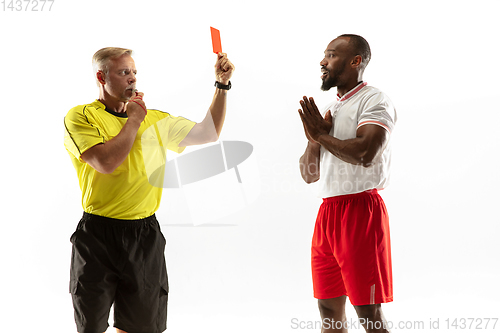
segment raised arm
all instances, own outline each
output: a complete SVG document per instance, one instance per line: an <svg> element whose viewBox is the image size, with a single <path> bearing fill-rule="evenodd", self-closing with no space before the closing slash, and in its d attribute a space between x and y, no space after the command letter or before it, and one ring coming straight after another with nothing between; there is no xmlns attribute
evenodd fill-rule
<svg viewBox="0 0 500 333"><path fill-rule="evenodd" d="M212 102L206 115L202 122L196 124L185 138L180 142L179 147L202 144L216 141L221 133L226 113L226 100L228 90L216 88ZM225 53L219 53L215 66L216 81L223 85L228 85L231 77L235 69L234 65L229 61Z"/></svg>

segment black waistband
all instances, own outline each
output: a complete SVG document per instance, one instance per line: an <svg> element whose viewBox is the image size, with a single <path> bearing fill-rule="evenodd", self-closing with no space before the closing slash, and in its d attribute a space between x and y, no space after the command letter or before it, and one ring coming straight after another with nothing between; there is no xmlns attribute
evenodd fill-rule
<svg viewBox="0 0 500 333"><path fill-rule="evenodd" d="M140 219L128 220L111 218L84 212L83 215L82 219L105 223L110 224L115 224L124 226L125 225L138 225L144 223L153 222L157 222L155 214L152 215L148 217Z"/></svg>

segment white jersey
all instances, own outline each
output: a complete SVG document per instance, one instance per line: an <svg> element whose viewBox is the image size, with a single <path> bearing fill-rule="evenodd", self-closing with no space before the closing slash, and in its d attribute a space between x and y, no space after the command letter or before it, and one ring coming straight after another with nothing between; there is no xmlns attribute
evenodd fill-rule
<svg viewBox="0 0 500 333"><path fill-rule="evenodd" d="M336 101L328 105L323 111L323 116L329 109L333 117L333 125L329 134L339 140L343 140L355 138L357 129L361 126L368 124L374 124L385 128L390 134L393 130L397 119L395 108L389 98L381 91L363 82ZM324 198L341 195L357 193L372 189L382 189L388 186L391 157L390 136L387 145L383 152L375 159L370 167L365 167L348 163L341 160L322 147L320 151L320 178L318 182L318 196Z"/></svg>

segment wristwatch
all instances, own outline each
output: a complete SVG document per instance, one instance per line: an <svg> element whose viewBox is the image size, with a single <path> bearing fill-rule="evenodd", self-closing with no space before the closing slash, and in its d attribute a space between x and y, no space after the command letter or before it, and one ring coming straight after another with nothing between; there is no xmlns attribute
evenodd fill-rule
<svg viewBox="0 0 500 333"><path fill-rule="evenodd" d="M220 89L228 90L231 89L231 83L229 80L228 85L224 85L220 83L217 81L216 80L214 86Z"/></svg>

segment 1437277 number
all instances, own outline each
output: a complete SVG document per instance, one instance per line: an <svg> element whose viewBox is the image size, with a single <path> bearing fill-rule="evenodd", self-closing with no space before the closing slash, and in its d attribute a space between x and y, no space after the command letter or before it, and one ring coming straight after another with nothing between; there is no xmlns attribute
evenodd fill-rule
<svg viewBox="0 0 500 333"><path fill-rule="evenodd" d="M11 1L2 0L1 2L3 11L51 11L51 9L55 0L9 0Z"/></svg>

